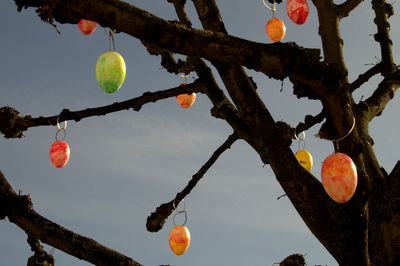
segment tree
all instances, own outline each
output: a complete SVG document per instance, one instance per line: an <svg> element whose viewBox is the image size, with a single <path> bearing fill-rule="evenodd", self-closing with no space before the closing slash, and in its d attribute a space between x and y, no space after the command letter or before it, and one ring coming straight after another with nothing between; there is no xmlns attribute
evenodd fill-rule
<svg viewBox="0 0 400 266"><path fill-rule="evenodd" d="M159 206L147 219L147 230L153 231L161 230L166 218L173 213L173 203L178 204L194 187L219 156L237 140L242 139L256 151L263 162L271 167L279 183L307 226L340 265L397 265L400 259L399 251L399 164L388 174L380 165L374 153L373 140L369 132L369 123L381 114L394 95L400 81L400 74L393 59L388 19L393 15L393 7L384 0L371 0L377 32L373 37L380 47L380 61L351 82L343 54L343 41L340 34L340 21L358 7L362 0L348 0L336 5L333 0L312 1L318 12L319 32L322 43L322 60L320 50L301 47L294 43L284 43L262 44L235 37L228 34L215 1L192 0L204 30L192 28L185 10L186 0L168 0L175 8L179 21L167 21L127 3L115 0L61 1L15 0L18 10L34 7L41 19L55 26L55 22L76 24L83 18L96 21L102 26L124 33L140 40L146 47L149 54L162 56L161 65L170 73L196 72L198 77L192 84L149 94L119 103L75 112L65 109L59 114L59 119L80 121L81 119L131 108L138 112L144 104L185 93L195 92L205 94L213 104L212 116L225 120L233 130L233 134L220 146L184 189L172 200ZM29 196L16 194L2 174L1 176L0 219L6 217L26 232L36 256L42 256L37 240L98 265L139 265L135 261L61 227L46 219L34 211ZM318 133L321 138L334 141L335 149L350 156L357 167L358 183L356 192L349 202L342 204L335 203L326 193L320 181L299 165L290 147L296 132L301 132L323 122ZM305 120L294 127L282 121L274 121L270 111L259 96L256 83L246 74L245 68L260 72L273 79L282 80L288 78L293 86L293 94L300 98L319 101L322 105L321 113L313 116L305 114ZM3 107L0 112L1 131L7 139L22 137L24 131L33 126L56 125L58 115L47 117L20 116L18 111L9 107ZM373 77L380 74L383 78L372 94L364 100L356 101L352 95ZM177 62L173 54L184 54L186 58ZM224 90L215 80L216 73L222 79ZM216 69L214 74L210 65Z"/></svg>

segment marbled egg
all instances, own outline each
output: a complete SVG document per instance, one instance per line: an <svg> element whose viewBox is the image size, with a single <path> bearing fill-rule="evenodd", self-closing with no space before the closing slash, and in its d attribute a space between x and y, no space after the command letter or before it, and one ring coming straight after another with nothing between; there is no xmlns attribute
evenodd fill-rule
<svg viewBox="0 0 400 266"><path fill-rule="evenodd" d="M79 23L78 22L78 26L80 30L83 34L88 35L92 34L96 29L99 23L88 20L81 19Z"/></svg>
<svg viewBox="0 0 400 266"><path fill-rule="evenodd" d="M189 247L191 236L190 238L190 233L186 226L182 225L175 225L170 232L169 237L169 244L172 251L177 255L181 255L185 253Z"/></svg>
<svg viewBox="0 0 400 266"><path fill-rule="evenodd" d="M286 10L289 17L293 22L300 25L306 22L308 18L309 14L309 8L308 4L306 0L288 0L286 6Z"/></svg>
<svg viewBox="0 0 400 266"><path fill-rule="evenodd" d="M325 190L330 197L335 201L339 203L344 203L348 201L352 197L355 192L357 185L358 179L357 174L357 170L355 165L351 158L345 154L341 153L334 153L325 159L322 166L321 171L322 182Z"/></svg>
<svg viewBox="0 0 400 266"><path fill-rule="evenodd" d="M99 85L104 91L108 93L112 93L118 90L122 85L125 79L126 73L126 66L123 57L119 54L113 51L108 51L100 56L97 61L96 66L96 78Z"/></svg>
<svg viewBox="0 0 400 266"><path fill-rule="evenodd" d="M266 32L269 37L272 41L277 42L281 41L284 37L286 32L286 27L284 23L281 19L277 18L273 18L269 20L266 26Z"/></svg>
<svg viewBox="0 0 400 266"><path fill-rule="evenodd" d="M65 141L59 140L60 141L55 141L52 145L49 152L50 159L53 165L57 168L61 168L65 166L68 162L70 157L70 150L69 146Z"/></svg>

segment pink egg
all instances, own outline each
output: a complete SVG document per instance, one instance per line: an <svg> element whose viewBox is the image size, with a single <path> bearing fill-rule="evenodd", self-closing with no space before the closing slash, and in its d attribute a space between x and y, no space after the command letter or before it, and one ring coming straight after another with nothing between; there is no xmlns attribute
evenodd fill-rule
<svg viewBox="0 0 400 266"><path fill-rule="evenodd" d="M324 161L322 166L321 171L322 182L325 190L330 197L335 201L339 203L344 203L348 201L353 195L356 189L358 180L357 175L357 170L355 165L351 158L345 154L341 153L336 153L327 157Z"/></svg>
<svg viewBox="0 0 400 266"><path fill-rule="evenodd" d="M59 140L61 141L55 141L52 145L49 152L50 159L53 165L57 168L61 168L65 166L68 162L70 157L70 149L68 144L64 141Z"/></svg>
<svg viewBox="0 0 400 266"><path fill-rule="evenodd" d="M78 22L78 26L80 30L83 34L88 35L92 34L96 29L98 24L99 23L88 20L81 19L79 23Z"/></svg>
<svg viewBox="0 0 400 266"><path fill-rule="evenodd" d="M287 3L286 7L287 13L290 19L295 23L300 25L306 22L308 18L309 14L309 8L308 4L306 0L288 0Z"/></svg>

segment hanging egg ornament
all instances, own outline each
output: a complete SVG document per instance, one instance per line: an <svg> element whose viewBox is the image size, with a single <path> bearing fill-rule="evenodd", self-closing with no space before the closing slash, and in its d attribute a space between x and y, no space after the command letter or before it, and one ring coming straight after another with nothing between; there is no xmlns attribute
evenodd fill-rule
<svg viewBox="0 0 400 266"><path fill-rule="evenodd" d="M93 33L96 29L99 23L88 20L82 19L81 19L79 23L78 22L78 26L81 32L85 35L89 35Z"/></svg>
<svg viewBox="0 0 400 266"><path fill-rule="evenodd" d="M169 244L172 251L177 255L182 255L186 252L189 247L190 243L190 233L187 227L183 225L175 225L170 232L169 237Z"/></svg>
<svg viewBox="0 0 400 266"><path fill-rule="evenodd" d="M305 23L307 21L309 14L309 8L308 4L306 0L288 0L286 6L286 10L289 17L293 22L300 25Z"/></svg>
<svg viewBox="0 0 400 266"><path fill-rule="evenodd" d="M50 149L49 153L50 159L53 165L57 168L61 168L65 166L68 162L70 157L70 150L69 146L65 141L59 140L53 143Z"/></svg>
<svg viewBox="0 0 400 266"><path fill-rule="evenodd" d="M357 175L357 170L355 165L351 158L345 154L341 153L334 153L325 159L322 166L321 171L322 182L325 190L330 197L335 201L339 203L344 203L348 201L352 197L355 192L357 185L358 180Z"/></svg>
<svg viewBox="0 0 400 266"><path fill-rule="evenodd" d="M193 105L193 104L195 101L196 97L196 93L193 93L189 94L181 94L176 97L176 99L178 103L181 107L186 109ZM186 85L189 83L184 83L181 85Z"/></svg>
<svg viewBox="0 0 400 266"><path fill-rule="evenodd" d="M313 159L310 153L306 150L300 150L296 152L295 156L300 165L304 167L307 171L311 171L311 170L313 166Z"/></svg>
<svg viewBox="0 0 400 266"><path fill-rule="evenodd" d="M273 18L269 20L266 26L266 32L269 37L272 41L277 42L281 41L284 37L286 32L286 28L284 23L281 19L277 18Z"/></svg>
<svg viewBox="0 0 400 266"><path fill-rule="evenodd" d="M119 54L113 51L109 51L102 54L98 59L96 65L96 78L99 85L105 92L109 93L113 93L119 89L122 85L124 81L126 74L126 66L123 57Z"/></svg>

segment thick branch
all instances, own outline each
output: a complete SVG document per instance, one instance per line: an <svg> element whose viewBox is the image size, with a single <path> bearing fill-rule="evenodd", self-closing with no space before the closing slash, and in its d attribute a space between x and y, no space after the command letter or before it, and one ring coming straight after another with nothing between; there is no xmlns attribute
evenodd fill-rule
<svg viewBox="0 0 400 266"><path fill-rule="evenodd" d="M30 236L80 259L85 260L96 265L110 265L139 266L140 264L132 259L104 246L93 240L75 233L43 217L34 210L29 196L23 196L17 195L0 171L0 213L8 217L9 221L15 224L23 230Z"/></svg>
<svg viewBox="0 0 400 266"><path fill-rule="evenodd" d="M136 111L139 111L144 104L176 96L183 93L204 92L204 84L199 80L198 80L190 84L173 88L167 90L154 92L145 92L142 96L121 102L117 102L110 105L82 110L80 111L71 111L68 109L64 109L59 116L59 121L70 120L80 121L81 119L94 116L99 116L123 110L127 110L131 108ZM30 116L20 117L18 111L15 110L9 107L2 107L0 110L0 132L2 132L6 138L11 138L22 137L22 132L31 127L50 125L56 125L58 116L31 118Z"/></svg>
<svg viewBox="0 0 400 266"><path fill-rule="evenodd" d="M197 173L192 176L192 178L187 185L182 191L178 193L174 199L157 207L156 211L151 214L147 219L146 227L148 231L152 232L156 232L160 230L164 226L165 221L174 210L173 205L174 201L176 206L178 206L181 200L185 198L192 190L204 175L211 167L216 161L222 153L229 149L234 142L240 138L235 132L229 136L225 142L215 151L207 162L201 167Z"/></svg>
<svg viewBox="0 0 400 266"><path fill-rule="evenodd" d="M377 74L381 72L381 63L378 63L364 73L359 75L357 79L351 83L350 87L350 91L353 92L358 88L362 86L364 83L368 82L368 80Z"/></svg>
<svg viewBox="0 0 400 266"><path fill-rule="evenodd" d="M371 120L376 116L380 115L386 106L389 102L394 96L395 92L400 86L400 70L397 71L389 75L380 83L378 87L373 94L373 95L368 98L365 102L368 107L368 112L367 117Z"/></svg>
<svg viewBox="0 0 400 266"><path fill-rule="evenodd" d="M338 6L338 15L341 17L339 18L347 17L350 13L352 11L362 2L365 0L347 0L347 1L343 3Z"/></svg>
<svg viewBox="0 0 400 266"><path fill-rule="evenodd" d="M262 72L273 78L282 79L292 73L298 73L308 67L318 65L320 53L319 49L303 49L292 43L282 43L264 44L253 42L221 33L189 28L179 23L166 21L155 16L130 4L115 0L89 0L85 1L73 0L58 0L52 13L55 20L61 23L78 23L81 18L86 18L98 22L104 27L109 27L128 34L145 42L154 44L171 52L200 57L213 61L228 62L235 62L248 68ZM42 6L47 2L43 0L16 0L17 6L36 7L40 2Z"/></svg>
<svg viewBox="0 0 400 266"><path fill-rule="evenodd" d="M374 21L378 28L378 32L374 36L375 40L380 44L382 60L382 75L385 76L393 72L396 68L393 57L392 50L392 41L389 34L390 26L387 20L393 13L393 7L384 0L372 0L372 7L375 12L376 17L375 17Z"/></svg>

